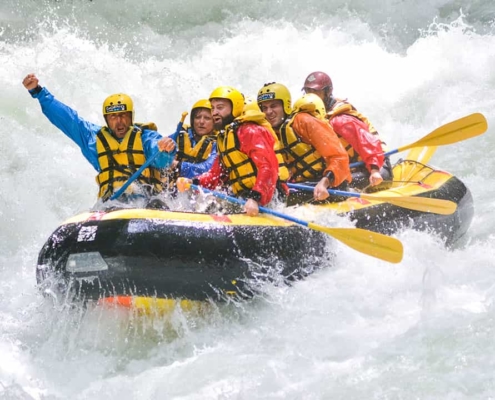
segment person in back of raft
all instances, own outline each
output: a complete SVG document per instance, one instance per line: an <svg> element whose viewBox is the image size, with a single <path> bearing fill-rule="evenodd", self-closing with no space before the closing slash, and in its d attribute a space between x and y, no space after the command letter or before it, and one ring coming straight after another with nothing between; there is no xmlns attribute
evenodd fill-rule
<svg viewBox="0 0 495 400"><path fill-rule="evenodd" d="M32 97L38 99L44 115L58 128L78 145L86 158L98 173L96 180L99 186L98 198L105 202L121 187L125 184L131 175L135 172L151 157L155 156L157 152L161 152L152 163L150 167L145 169L137 179L140 184L132 183L118 200L131 201L137 197L149 199L153 195L161 190L160 169L168 167L173 161L176 151L176 144L170 137L164 137L154 130L146 128L147 124L142 124L142 128L133 123L134 111L132 98L124 94L113 94L103 101L103 116L108 126L102 126L91 123L78 116L77 112L59 101L45 88L40 86L38 78L33 74L28 74L23 81L24 87L29 90ZM148 125L154 126L152 122Z"/></svg>
<svg viewBox="0 0 495 400"><path fill-rule="evenodd" d="M353 177L351 187L362 190L370 185L367 191L374 191L387 188L392 185L393 175L392 168L389 158L384 155L386 145L380 138L377 131L367 118L356 110L354 106L345 99L338 99L333 96L333 84L331 79L325 72L317 71L309 74L304 83L302 90L306 93L312 93L317 95L323 100L326 111L326 118L339 138L347 152L351 163L363 161L365 166L351 169Z"/></svg>
<svg viewBox="0 0 495 400"><path fill-rule="evenodd" d="M319 201L341 201L341 196L333 196L329 198L328 188L345 190L351 179L348 156L330 125L324 119L325 109L322 101L315 95L306 95L302 97L291 108L291 96L287 86L274 82L265 84L258 92L258 104L277 134L282 146L282 153L290 172L290 177L289 181L314 184L313 199ZM289 204L304 202L308 200L306 192L298 192L289 197Z"/></svg>
<svg viewBox="0 0 495 400"><path fill-rule="evenodd" d="M179 177L177 184L179 191L185 191L191 182L198 185L215 190L218 186L227 185L234 195L246 199L244 209L248 216L256 216L259 212L259 205L264 206L271 201L275 193L278 179L278 163L274 148L275 140L269 131L259 124L243 119L244 97L237 89L229 86L222 86L215 89L211 94L209 99L211 103L214 129L218 131L217 140L217 147L218 155L213 164L211 169L192 180Z"/></svg>

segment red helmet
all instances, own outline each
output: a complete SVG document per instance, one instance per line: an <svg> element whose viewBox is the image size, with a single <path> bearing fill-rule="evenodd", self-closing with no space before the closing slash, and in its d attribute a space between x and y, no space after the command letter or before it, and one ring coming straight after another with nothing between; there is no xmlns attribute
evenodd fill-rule
<svg viewBox="0 0 495 400"><path fill-rule="evenodd" d="M326 89L324 88L329 88L329 93L331 94L333 90L333 86L331 78L324 72L316 71L309 74L304 83L302 90L308 89L321 90Z"/></svg>

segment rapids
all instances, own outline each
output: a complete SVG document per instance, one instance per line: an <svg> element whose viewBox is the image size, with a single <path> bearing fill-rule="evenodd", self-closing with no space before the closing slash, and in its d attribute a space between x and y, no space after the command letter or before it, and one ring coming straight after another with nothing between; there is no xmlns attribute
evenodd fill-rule
<svg viewBox="0 0 495 400"><path fill-rule="evenodd" d="M0 7L0 119L1 123L0 198L0 398L11 399L434 399L494 399L495 345L495 158L490 154L495 145L495 4L488 0L404 0L257 1L219 0L122 1L77 0L2 0ZM481 137L439 148L430 163L457 175L472 190L476 211L469 233L454 249L446 249L435 236L406 230L397 236L405 245L404 261L397 265L382 262L340 246L335 263L291 287L270 285L260 297L249 302L215 305L200 315L177 312L166 318L146 318L115 310L81 310L61 303L54 305L37 291L34 271L38 252L46 239L63 220L92 206L96 197L95 173L77 147L43 117L37 102L30 97L20 82L32 71L54 95L94 123L102 123L101 103L108 94L123 91L134 97L137 121L154 121L165 135L173 132L182 112L219 85L233 85L247 95L255 95L265 82L278 81L288 86L295 101L309 71L324 70L332 76L336 95L346 97L373 122L392 148L411 143L439 126L476 111L486 115L490 129Z"/></svg>

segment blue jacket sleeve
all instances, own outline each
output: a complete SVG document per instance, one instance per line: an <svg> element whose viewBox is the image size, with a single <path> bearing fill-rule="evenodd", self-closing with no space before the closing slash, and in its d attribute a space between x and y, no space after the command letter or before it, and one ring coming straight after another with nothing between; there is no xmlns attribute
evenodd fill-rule
<svg viewBox="0 0 495 400"><path fill-rule="evenodd" d="M156 155L159 151L157 143L161 138L162 140L162 135L157 132L152 130L144 129L142 135L143 146L145 154L147 160ZM156 168L160 169L169 167L172 163L174 159L177 152L177 144L172 152L169 153L165 152L161 152L152 163L151 165Z"/></svg>
<svg viewBox="0 0 495 400"><path fill-rule="evenodd" d="M96 134L101 128L101 126L89 122L78 116L77 112L71 108L57 100L45 87L38 94L32 94L32 97L37 98L41 105L42 111L52 124L53 124L78 145L86 159L92 164L96 171L100 171L97 154L96 145ZM158 151L157 141L163 138L157 131L143 129L142 139L146 160L155 155ZM173 161L177 150L175 148L171 153L161 152L151 164L157 168L167 168Z"/></svg>
<svg viewBox="0 0 495 400"><path fill-rule="evenodd" d="M98 172L100 170L97 157L96 144L96 134L101 128L101 126L91 123L79 117L76 111L59 101L44 87L38 94L31 94L33 98L37 98L41 106L42 111L49 121L64 133L68 137L74 141L80 148L84 156Z"/></svg>
<svg viewBox="0 0 495 400"><path fill-rule="evenodd" d="M217 148L216 143L213 143L212 149L208 159L202 162L198 163L194 163L183 161L180 168L180 176L192 179L193 178L205 172L210 170L217 155Z"/></svg>

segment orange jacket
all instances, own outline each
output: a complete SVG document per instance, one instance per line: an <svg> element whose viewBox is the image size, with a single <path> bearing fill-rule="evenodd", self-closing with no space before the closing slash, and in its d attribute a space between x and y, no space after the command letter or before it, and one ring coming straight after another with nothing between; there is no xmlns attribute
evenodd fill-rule
<svg viewBox="0 0 495 400"><path fill-rule="evenodd" d="M337 136L326 120L321 120L308 113L302 112L295 116L292 127L294 131L301 139L305 143L314 147L325 160L326 166L323 176L332 171L334 175L334 180L330 185L337 186L346 180L350 182L352 178L349 166L349 159L348 155Z"/></svg>

